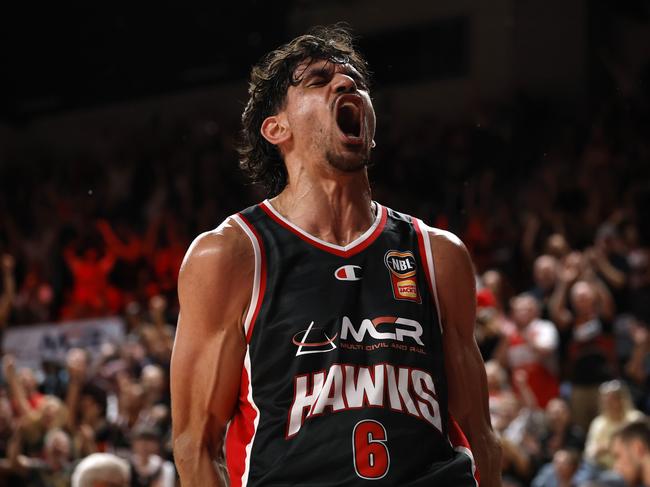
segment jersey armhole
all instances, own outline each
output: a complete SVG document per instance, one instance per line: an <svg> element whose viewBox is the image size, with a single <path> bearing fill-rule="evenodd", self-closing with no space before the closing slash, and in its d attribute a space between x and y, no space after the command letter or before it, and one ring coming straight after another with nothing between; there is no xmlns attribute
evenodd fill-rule
<svg viewBox="0 0 650 487"><path fill-rule="evenodd" d="M429 233L430 228L420 220L413 217L412 220L414 228L417 234L421 260L425 273L427 282L436 307L438 323L441 334L444 333L441 321L441 314L437 290L434 264Z"/></svg>
<svg viewBox="0 0 650 487"><path fill-rule="evenodd" d="M261 307L266 285L266 259L263 242L259 234L253 225L240 213L230 216L242 229L249 239L253 248L255 265L254 276L250 304L244 320L244 330L247 343L250 343L255 323Z"/></svg>

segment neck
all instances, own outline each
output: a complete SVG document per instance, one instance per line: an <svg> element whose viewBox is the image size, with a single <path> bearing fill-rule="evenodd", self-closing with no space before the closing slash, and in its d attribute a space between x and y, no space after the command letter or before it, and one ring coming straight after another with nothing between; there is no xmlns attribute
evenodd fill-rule
<svg viewBox="0 0 650 487"><path fill-rule="evenodd" d="M271 200L274 208L286 218L307 232L327 242L343 246L353 241L365 232L372 224L374 216L371 206L371 192L366 170L362 169L354 172L344 173L338 170L327 168L316 175L305 166L300 166L289 172L289 184L279 195Z"/></svg>

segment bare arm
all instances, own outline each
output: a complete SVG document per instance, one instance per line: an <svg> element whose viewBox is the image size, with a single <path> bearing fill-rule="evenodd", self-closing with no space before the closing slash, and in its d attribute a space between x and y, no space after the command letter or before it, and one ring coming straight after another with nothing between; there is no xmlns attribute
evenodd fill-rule
<svg viewBox="0 0 650 487"><path fill-rule="evenodd" d="M549 302L549 310L551 318L558 327L559 329L564 330L571 326L573 319L573 315L568 309L566 303L568 290L570 285L570 282L564 278L560 278L554 290Z"/></svg>
<svg viewBox="0 0 650 487"><path fill-rule="evenodd" d="M2 260L0 266L2 271L4 292L0 297L0 328L6 325L10 315L11 309L15 296L15 280L13 271L14 269L14 258L10 255L7 254L2 256Z"/></svg>
<svg viewBox="0 0 650 487"><path fill-rule="evenodd" d="M110 225L107 220L101 219L96 222L96 226L98 230L101 234L105 244L107 250L110 249L110 252L116 255L121 256L127 253L127 245L122 242L117 236Z"/></svg>
<svg viewBox="0 0 650 487"><path fill-rule="evenodd" d="M16 370L14 357L10 355L5 355L2 360L3 364L3 370L5 378L7 382L8 388L12 398L15 403L21 418L30 417L35 413L29 403L24 387L19 378Z"/></svg>
<svg viewBox="0 0 650 487"><path fill-rule="evenodd" d="M190 247L181 268L178 289L181 308L171 365L172 420L174 453L182 485L222 486L213 462L220 457L225 427L236 409L246 344L242 324L242 318L249 304L254 272L254 259L250 243L237 224L226 222L215 230L199 236Z"/></svg>
<svg viewBox="0 0 650 487"><path fill-rule="evenodd" d="M612 321L615 316L615 304L611 293L604 283L599 278L594 275L589 281L597 295L599 300L600 310L601 316L608 321Z"/></svg>
<svg viewBox="0 0 650 487"><path fill-rule="evenodd" d="M65 401L68 412L68 426L71 431L76 431L78 424L78 409L82 390L86 376L86 364L83 350L76 348L69 351L66 360L67 362L68 382Z"/></svg>
<svg viewBox="0 0 650 487"><path fill-rule="evenodd" d="M469 441L481 478L481 484L486 487L501 486L501 446L492 429L489 413L487 383L484 364L474 337L476 306L476 293L473 267L468 253L463 244L453 234L436 230L431 232L431 244L435 263L437 287L443 330L443 340L450 412L458 422Z"/></svg>

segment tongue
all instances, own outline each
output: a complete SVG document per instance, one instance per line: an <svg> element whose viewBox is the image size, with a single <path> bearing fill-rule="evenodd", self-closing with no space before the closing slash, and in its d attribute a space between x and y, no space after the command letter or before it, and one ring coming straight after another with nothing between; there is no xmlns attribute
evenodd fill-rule
<svg viewBox="0 0 650 487"><path fill-rule="evenodd" d="M349 136L358 137L360 134L360 125L358 117L358 111L356 108L349 106L340 107L337 118L337 124L343 133Z"/></svg>

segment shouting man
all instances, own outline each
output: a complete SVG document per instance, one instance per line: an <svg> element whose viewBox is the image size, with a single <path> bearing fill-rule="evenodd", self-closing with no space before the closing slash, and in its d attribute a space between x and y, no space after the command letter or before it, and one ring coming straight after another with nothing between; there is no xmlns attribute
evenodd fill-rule
<svg viewBox="0 0 650 487"><path fill-rule="evenodd" d="M252 70L248 103L243 114L244 138L240 165L257 181L265 183L274 197L228 218L219 227L198 237L189 249L179 276L180 315L172 362L172 404L175 458L184 485L222 485L214 463L224 451L228 475L232 486L295 485L467 486L500 484L500 446L490 427L484 366L474 339L475 293L473 266L464 245L452 234L426 226L421 220L393 211L372 200L367 170L375 134L375 114L369 93L367 64L353 47L349 34L340 28L320 28L272 51Z"/></svg>

